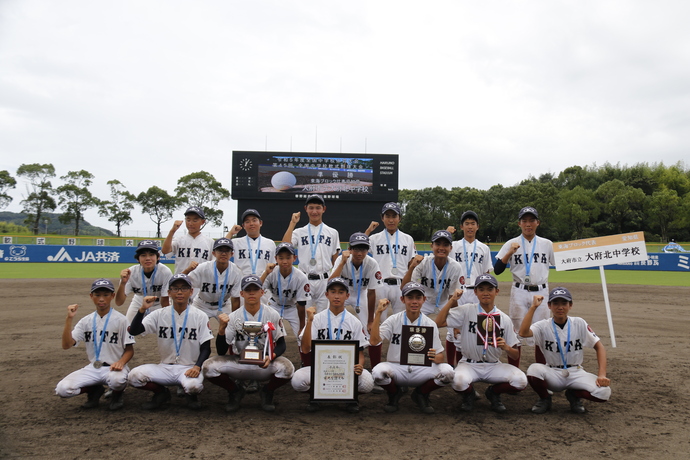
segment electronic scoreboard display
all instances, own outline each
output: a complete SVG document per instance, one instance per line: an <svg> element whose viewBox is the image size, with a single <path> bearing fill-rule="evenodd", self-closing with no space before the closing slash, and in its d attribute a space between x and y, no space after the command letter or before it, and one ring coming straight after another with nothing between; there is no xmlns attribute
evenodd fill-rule
<svg viewBox="0 0 690 460"><path fill-rule="evenodd" d="M327 200L346 201L369 201L384 202L396 200L398 195L398 154L354 154L233 151L232 199L285 200L303 199L314 193L322 194Z"/></svg>

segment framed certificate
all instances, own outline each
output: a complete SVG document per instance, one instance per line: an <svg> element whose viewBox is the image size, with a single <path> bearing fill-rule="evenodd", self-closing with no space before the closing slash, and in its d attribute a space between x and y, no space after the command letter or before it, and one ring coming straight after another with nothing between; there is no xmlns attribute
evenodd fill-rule
<svg viewBox="0 0 690 460"><path fill-rule="evenodd" d="M402 325L400 363L404 365L431 366L432 361L427 354L433 343L433 336L434 328L429 326Z"/></svg>
<svg viewBox="0 0 690 460"><path fill-rule="evenodd" d="M310 395L312 401L357 402L358 398L358 377L354 371L354 366L358 364L359 354L359 341L321 340L312 340L312 347L311 386Z"/></svg>

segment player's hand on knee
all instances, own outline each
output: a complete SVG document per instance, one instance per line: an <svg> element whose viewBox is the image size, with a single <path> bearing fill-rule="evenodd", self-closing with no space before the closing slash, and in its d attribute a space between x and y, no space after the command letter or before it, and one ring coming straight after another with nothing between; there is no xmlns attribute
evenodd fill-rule
<svg viewBox="0 0 690 460"><path fill-rule="evenodd" d="M78 304L72 304L67 307L67 317L70 318L74 318L74 317L79 306Z"/></svg>
<svg viewBox="0 0 690 460"><path fill-rule="evenodd" d="M124 368L124 364L120 361L116 361L116 362L110 365L110 371L120 371Z"/></svg>
<svg viewBox="0 0 690 460"><path fill-rule="evenodd" d="M197 366L196 365L189 369L185 372L185 376L189 378L197 378L200 374L201 369Z"/></svg>
<svg viewBox="0 0 690 460"><path fill-rule="evenodd" d="M596 383L598 387L606 387L610 386L610 379L604 376L598 376Z"/></svg>
<svg viewBox="0 0 690 460"><path fill-rule="evenodd" d="M360 375L362 374L363 368L362 364L356 364L354 367L354 373L359 376Z"/></svg>

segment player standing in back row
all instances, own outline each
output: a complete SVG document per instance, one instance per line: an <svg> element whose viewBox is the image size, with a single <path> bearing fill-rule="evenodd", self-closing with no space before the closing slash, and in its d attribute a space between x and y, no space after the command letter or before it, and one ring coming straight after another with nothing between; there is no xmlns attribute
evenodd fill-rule
<svg viewBox="0 0 690 460"><path fill-rule="evenodd" d="M174 254L175 260L175 267L174 274L182 273L192 262L203 263L203 262L213 260L213 240L200 232L206 222L203 209L197 206L191 206L185 212L185 223L187 230L187 234L177 235L175 234L184 221L176 220L173 225L162 246L162 250L163 254Z"/></svg>
<svg viewBox="0 0 690 460"><path fill-rule="evenodd" d="M495 275L500 275L509 263L513 280L510 299L509 314L512 320L516 331L520 330L523 319L532 304L533 296L537 295L545 297L548 295L548 278L550 266L555 264L552 241L535 235L540 223L537 210L532 207L523 207L518 214L518 224L522 231L521 235L506 242L497 255L494 269ZM543 304L534 313L533 322L549 318L549 309ZM545 363L544 355L539 347L535 347L535 360L539 363ZM534 338L521 338L523 345L534 346ZM519 367L520 356L516 359L509 359L510 363Z"/></svg>
<svg viewBox="0 0 690 460"><path fill-rule="evenodd" d="M265 270L267 265L275 263L275 256L276 246L274 241L261 235L260 233L263 222L259 213L256 209L246 209L241 216L242 226L234 225L225 237L229 239L238 234L243 228L247 234L243 237L235 238L233 242L234 246L234 264L242 271L242 276L255 275L260 276Z"/></svg>
<svg viewBox="0 0 690 460"><path fill-rule="evenodd" d="M325 201L321 195L313 194L308 197L304 207L309 219L309 223L303 227L295 229L295 225L299 222L301 213L299 212L293 214L287 230L283 237L283 241L291 242L297 252L299 263L298 267L307 275L310 284L312 300L311 305L317 306L317 312L322 311L328 307L328 302L325 296L326 285L329 274L340 251L340 241L338 231L323 222L323 215L326 211Z"/></svg>

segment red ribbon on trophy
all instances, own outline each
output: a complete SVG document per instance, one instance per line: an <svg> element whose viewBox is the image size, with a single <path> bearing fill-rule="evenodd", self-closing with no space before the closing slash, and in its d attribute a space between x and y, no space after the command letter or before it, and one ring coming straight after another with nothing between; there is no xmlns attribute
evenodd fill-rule
<svg viewBox="0 0 690 460"><path fill-rule="evenodd" d="M268 356L271 361L273 359L274 347L275 345L273 339L273 335L272 331L277 330L272 322L268 322L263 326L263 330L267 335L264 347L264 356Z"/></svg>

